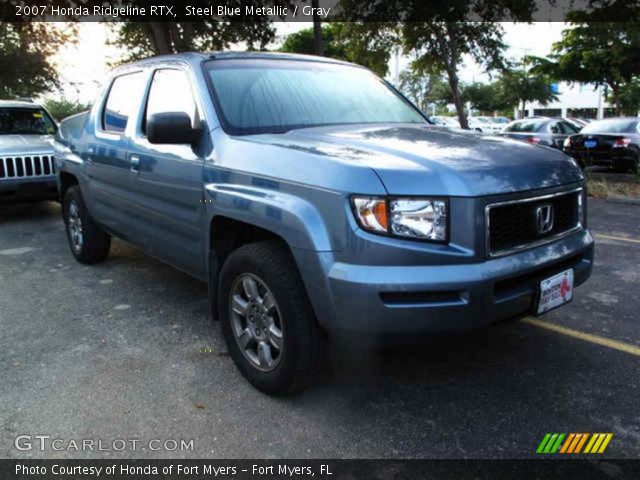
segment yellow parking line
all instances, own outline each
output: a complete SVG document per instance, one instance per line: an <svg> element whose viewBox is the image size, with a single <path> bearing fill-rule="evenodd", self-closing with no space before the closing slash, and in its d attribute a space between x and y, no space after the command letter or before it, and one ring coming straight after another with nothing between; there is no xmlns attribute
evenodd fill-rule
<svg viewBox="0 0 640 480"><path fill-rule="evenodd" d="M594 235L598 238L607 239L611 240L628 242L633 243L640 244L640 240L631 238L615 236L608 235L602 234L596 234Z"/></svg>
<svg viewBox="0 0 640 480"><path fill-rule="evenodd" d="M546 322L534 318L528 317L522 320L525 323L559 333L571 337L602 346L623 352L640 357L640 347L627 343L610 339L603 337L575 330L555 324Z"/></svg>

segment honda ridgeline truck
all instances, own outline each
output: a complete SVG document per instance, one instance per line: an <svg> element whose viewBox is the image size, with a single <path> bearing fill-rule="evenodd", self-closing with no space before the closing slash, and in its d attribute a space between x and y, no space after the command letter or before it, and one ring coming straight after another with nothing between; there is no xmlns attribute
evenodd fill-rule
<svg viewBox="0 0 640 480"><path fill-rule="evenodd" d="M346 331L356 343L362 334L388 335L467 330L504 319L540 314L572 300L574 288L590 277L594 242L586 227L585 178L573 160L559 151L502 138L480 136L431 126L422 113L389 85L364 68L335 60L295 55L230 52L210 54L184 54L147 59L117 69L91 111L63 121L55 139L59 186L70 251L79 262L90 264L106 259L113 235L208 283L213 315L218 318L232 358L246 378L259 389L272 394L288 390L318 364L325 332Z"/></svg>

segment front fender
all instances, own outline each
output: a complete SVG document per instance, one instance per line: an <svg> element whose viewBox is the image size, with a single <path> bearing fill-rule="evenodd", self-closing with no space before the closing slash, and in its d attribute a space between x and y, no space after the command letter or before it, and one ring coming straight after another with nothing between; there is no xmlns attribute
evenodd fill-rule
<svg viewBox="0 0 640 480"><path fill-rule="evenodd" d="M305 199L287 192L279 191L261 187L236 184L207 183L205 187L205 202L211 212L211 216L220 215L260 227L273 233L283 238L291 248L303 249L315 251L329 251L333 250L331 239L325 222L321 213L312 203Z"/></svg>

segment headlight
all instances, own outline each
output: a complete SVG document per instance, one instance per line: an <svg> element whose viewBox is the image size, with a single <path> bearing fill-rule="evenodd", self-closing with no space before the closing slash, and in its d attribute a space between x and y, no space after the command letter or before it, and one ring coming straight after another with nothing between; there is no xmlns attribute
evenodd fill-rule
<svg viewBox="0 0 640 480"><path fill-rule="evenodd" d="M353 203L354 211L359 224L364 230L375 233L384 234L414 239L441 242L446 242L448 237L447 226L448 206L447 201L442 199L417 198L396 198L388 199L381 197L353 197Z"/></svg>

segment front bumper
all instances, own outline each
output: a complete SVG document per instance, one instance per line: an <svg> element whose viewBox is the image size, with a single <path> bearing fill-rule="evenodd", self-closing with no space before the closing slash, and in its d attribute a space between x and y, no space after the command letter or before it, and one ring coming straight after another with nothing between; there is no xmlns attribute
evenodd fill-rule
<svg viewBox="0 0 640 480"><path fill-rule="evenodd" d="M332 252L295 252L320 325L328 329L351 330L377 334L466 331L503 320L525 316L533 312L540 280L573 267L575 287L583 283L590 277L593 260L593 240L588 230L581 230L558 241L500 258L489 259L479 263L448 265L392 266L372 266L332 263Z"/></svg>
<svg viewBox="0 0 640 480"><path fill-rule="evenodd" d="M58 193L55 175L41 178L34 177L30 178L22 178L14 180L8 180L6 179L0 180L0 204L27 202L32 201L53 200L58 198Z"/></svg>

